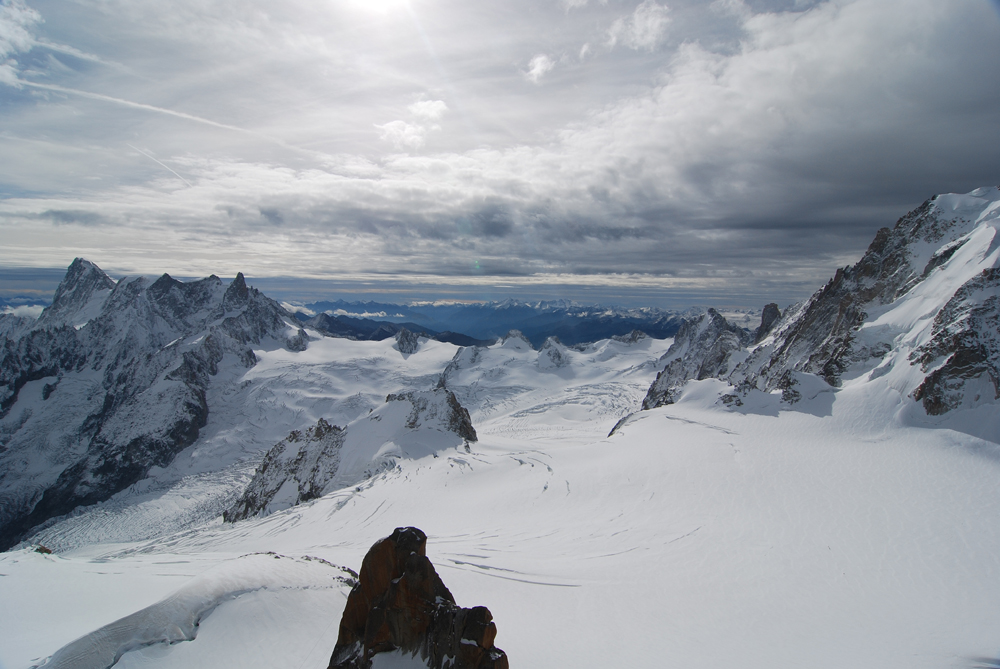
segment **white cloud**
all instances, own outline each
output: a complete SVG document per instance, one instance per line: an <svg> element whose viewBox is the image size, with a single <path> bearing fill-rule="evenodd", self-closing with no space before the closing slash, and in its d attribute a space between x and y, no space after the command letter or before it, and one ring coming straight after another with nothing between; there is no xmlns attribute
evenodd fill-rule
<svg viewBox="0 0 1000 669"><path fill-rule="evenodd" d="M1 312L5 314L11 314L15 316L37 319L45 308L41 305L22 305L14 307L7 307Z"/></svg>
<svg viewBox="0 0 1000 669"><path fill-rule="evenodd" d="M535 56L529 61L528 70L523 73L526 78L533 83L538 84L544 75L551 71L555 66L555 62L548 56L544 54L540 54Z"/></svg>
<svg viewBox="0 0 1000 669"><path fill-rule="evenodd" d="M422 100L409 105L407 108L410 113L417 117L431 121L439 120L449 109L446 103L440 100Z"/></svg>
<svg viewBox="0 0 1000 669"><path fill-rule="evenodd" d="M0 62L0 83L20 88L20 72L16 60L6 57L30 50L35 45L35 38L28 30L32 25L41 21L41 16L34 10L15 0L14 2L0 4L0 59L8 58L5 62Z"/></svg>
<svg viewBox="0 0 1000 669"><path fill-rule="evenodd" d="M611 47L621 43L635 50L655 50L665 35L670 19L668 15L670 9L665 5L660 5L654 0L644 0L631 15L617 19L612 25L608 32L608 43Z"/></svg>
<svg viewBox="0 0 1000 669"><path fill-rule="evenodd" d="M416 124L411 124L401 120L396 120L382 125L375 124L375 127L381 130L380 139L391 143L398 149L408 148L417 149L424 145L427 132L426 127Z"/></svg>
<svg viewBox="0 0 1000 669"><path fill-rule="evenodd" d="M0 64L0 83L8 84L8 85L20 88L21 84L15 62L11 60Z"/></svg>
<svg viewBox="0 0 1000 669"><path fill-rule="evenodd" d="M731 16L744 21L748 19L752 16L752 11L744 0L715 0L710 4L710 9L720 15Z"/></svg>
<svg viewBox="0 0 1000 669"><path fill-rule="evenodd" d="M14 2L0 4L0 57L29 50L34 44L34 38L28 30L30 26L41 21L41 16L34 10L15 0Z"/></svg>
<svg viewBox="0 0 1000 669"><path fill-rule="evenodd" d="M7 101L0 143L0 181L10 189L0 199L0 261L60 265L91 247L158 272L186 262L191 275L225 271L214 251L237 239L229 253L232 269L300 268L317 260L327 270L455 271L454 257L488 257L509 272L669 272L683 276L729 269L819 280L870 242L873 231L932 193L996 183L995 146L1000 145L1000 81L993 75L1000 58L993 7L978 0L834 0L794 11L748 13L739 1L684 4L683 48L664 38L671 29L680 35L681 14L655 2L597 3L569 13L557 2L494 5L485 21L480 3L422 4L423 37L414 31L411 16L387 14L377 30L362 30L276 3L151 2L121 4L123 13L54 13L34 30L127 66L137 75L126 79L91 66L44 73L49 89L0 87ZM152 161L127 149L126 140L146 148L191 182L189 189ZM604 28L618 18L615 50L606 49ZM0 57L0 77L17 77L16 66ZM593 48L584 67L573 57L588 40ZM155 38L165 52L151 59L143 46ZM446 133L435 133L436 116L454 118ZM120 128L143 128L140 140L122 135ZM103 92L68 97L68 88ZM283 220L279 237L266 219ZM75 29L70 21L105 21ZM523 82L545 83L544 95Z"/></svg>

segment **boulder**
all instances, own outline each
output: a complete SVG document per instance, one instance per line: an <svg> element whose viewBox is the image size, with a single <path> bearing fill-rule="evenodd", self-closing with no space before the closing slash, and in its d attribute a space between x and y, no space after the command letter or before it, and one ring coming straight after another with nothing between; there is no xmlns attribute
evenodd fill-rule
<svg viewBox="0 0 1000 669"><path fill-rule="evenodd" d="M505 653L493 645L497 628L487 607L460 608L426 556L426 535L416 527L398 528L389 536L375 543L363 560L357 584L350 593L340 624L338 639L328 669L370 669L375 655L382 653L402 653L421 658L429 669L507 669L509 665Z"/></svg>

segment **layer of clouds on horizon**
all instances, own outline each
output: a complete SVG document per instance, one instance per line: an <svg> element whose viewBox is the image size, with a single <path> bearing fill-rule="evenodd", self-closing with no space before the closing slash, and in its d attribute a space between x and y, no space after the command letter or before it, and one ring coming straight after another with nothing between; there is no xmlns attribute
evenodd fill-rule
<svg viewBox="0 0 1000 669"><path fill-rule="evenodd" d="M754 303L805 297L838 267L855 261L876 232L932 194L1000 183L1000 78L1000 4L994 0L802 0L462 2L455 0L387 0L269 3L4 0L0 14L0 266L61 268L80 255L118 273L291 276L370 286L450 286L455 293L494 295L498 286L576 298L584 285L592 290L726 296Z"/></svg>

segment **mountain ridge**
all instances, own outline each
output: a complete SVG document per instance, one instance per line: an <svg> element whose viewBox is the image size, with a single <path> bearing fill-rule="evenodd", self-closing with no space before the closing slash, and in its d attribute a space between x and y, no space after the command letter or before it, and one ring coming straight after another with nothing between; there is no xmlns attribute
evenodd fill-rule
<svg viewBox="0 0 1000 669"><path fill-rule="evenodd" d="M10 547L29 529L79 506L99 502L143 478L152 467L162 467L196 439L208 420L207 385L224 361L247 369L257 362L251 347L270 337L278 345L288 345L293 331L288 313L275 302L246 286L242 273L226 287L217 276L183 284L166 274L152 282L143 277L112 280L92 263L78 258L70 267L52 302L28 331L15 340L4 338L0 361L0 548Z"/></svg>
<svg viewBox="0 0 1000 669"><path fill-rule="evenodd" d="M893 228L881 228L858 263L841 269L807 300L778 315L769 307L752 342L725 343L721 340L733 327L722 321L695 346L677 352L648 392L644 409L675 402L685 382L718 377L735 387L726 401L737 404L751 392L778 393L790 404L802 395L794 388L808 376L817 377L835 390L847 380L875 380L893 372L903 395L920 402L927 415L942 415L967 403L1000 401L1000 274L998 248L1000 244L1000 188L981 188L965 194L936 195L899 219ZM710 356L712 346L726 350L715 369L707 373L697 363ZM978 384L984 387L965 394L965 386Z"/></svg>

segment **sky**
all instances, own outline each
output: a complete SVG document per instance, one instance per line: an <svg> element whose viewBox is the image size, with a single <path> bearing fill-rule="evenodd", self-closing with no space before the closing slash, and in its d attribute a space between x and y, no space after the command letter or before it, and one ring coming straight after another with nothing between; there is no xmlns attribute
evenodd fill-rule
<svg viewBox="0 0 1000 669"><path fill-rule="evenodd" d="M877 231L934 194L1000 184L1000 2L996 0L641 0L350 0L263 2L253 0L0 0L0 267L6 278L49 276L81 255L115 275L168 273L181 277L246 274L262 285L284 286L284 297L339 297L438 299L564 298L625 304L749 306L804 299L840 267L857 261Z"/></svg>

